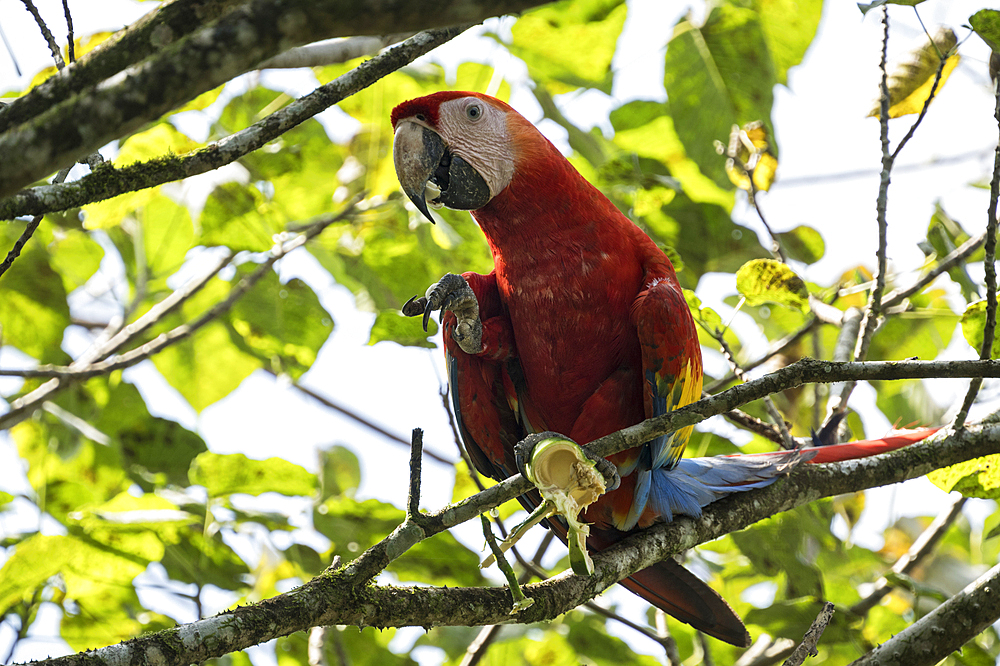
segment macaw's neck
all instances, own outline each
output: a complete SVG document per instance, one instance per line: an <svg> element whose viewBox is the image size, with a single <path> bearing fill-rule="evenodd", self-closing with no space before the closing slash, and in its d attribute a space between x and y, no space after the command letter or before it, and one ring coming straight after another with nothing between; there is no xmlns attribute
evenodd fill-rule
<svg viewBox="0 0 1000 666"><path fill-rule="evenodd" d="M540 249L544 246L579 240L581 235L589 235L591 240L618 224L630 222L594 187L588 183L551 143L539 135L540 141L531 142L529 150L519 145L517 164L510 184L484 207L472 213L488 240L495 260L501 255L522 248Z"/></svg>

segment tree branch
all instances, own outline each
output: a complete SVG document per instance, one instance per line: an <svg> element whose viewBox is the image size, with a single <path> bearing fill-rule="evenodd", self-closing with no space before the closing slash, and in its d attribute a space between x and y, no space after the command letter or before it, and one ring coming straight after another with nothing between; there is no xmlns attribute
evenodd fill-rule
<svg viewBox="0 0 1000 666"><path fill-rule="evenodd" d="M406 522L392 534L343 569L327 571L293 591L204 620L86 653L39 662L54 665L136 662L181 665L216 657L317 625L346 624L354 626L478 626L513 622L526 623L548 620L590 599L617 581L668 556L819 498L914 478L941 467L1000 451L1000 426L971 426L964 431L872 458L825 465L803 465L775 484L708 505L701 519L680 518L631 535L613 547L594 556L595 574L585 578L567 571L551 579L522 588L536 603L513 618L509 613L511 598L507 588L453 588L370 586L371 578L405 549L397 537L404 532L420 532L420 539L477 515L478 498L489 495L500 504L502 491L516 487L513 479L434 514L424 514L428 524L422 529ZM992 593L989 604L1000 604L1000 597Z"/></svg>
<svg viewBox="0 0 1000 666"><path fill-rule="evenodd" d="M155 339L137 348L102 361L64 367L65 372L38 376L49 376L55 378L34 391L10 404L10 410L0 417L0 430L10 427L21 420L51 393L63 386L69 380L76 380L105 374L132 366L193 334L228 310L268 272L276 261L315 237L330 225L352 214L357 196L342 212L315 223L294 239L273 249L267 259L252 273L244 278L231 289L228 296L195 319L160 335ZM148 325L156 321L151 318L144 323Z"/></svg>
<svg viewBox="0 0 1000 666"><path fill-rule="evenodd" d="M0 197L5 197L45 175L74 162L111 141L136 130L199 95L255 67L258 63L294 47L334 37L364 34L384 34L475 22L500 14L516 12L541 4L538 0L505 0L493 2L462 0L255 0L237 7L209 25L162 49L121 78L86 89L86 93L71 97L0 136L0 154L18 155L21 159L0 161Z"/></svg>
<svg viewBox="0 0 1000 666"><path fill-rule="evenodd" d="M0 219L65 210L214 170L232 162L257 149L299 124L365 88L463 32L468 25L426 31L377 56L243 130L185 155L172 155L119 168L105 167L78 180L59 186L42 186L24 190L0 201Z"/></svg>
<svg viewBox="0 0 1000 666"><path fill-rule="evenodd" d="M1000 565L996 565L977 580L903 631L854 662L850 666L929 666L936 664L977 635L1000 617L1000 595L996 592L1000 584Z"/></svg>

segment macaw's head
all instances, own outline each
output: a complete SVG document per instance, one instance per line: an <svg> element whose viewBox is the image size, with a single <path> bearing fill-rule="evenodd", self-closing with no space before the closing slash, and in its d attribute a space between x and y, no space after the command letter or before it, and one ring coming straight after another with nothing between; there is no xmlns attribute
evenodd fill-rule
<svg viewBox="0 0 1000 666"><path fill-rule="evenodd" d="M393 154L398 178L406 195L423 214L433 222L427 206L469 210L477 210L485 206L509 185L515 172L518 137L529 131L537 134L536 130L507 104L490 96L469 92L450 91L437 93L405 102L393 109L391 119L395 134Z"/></svg>

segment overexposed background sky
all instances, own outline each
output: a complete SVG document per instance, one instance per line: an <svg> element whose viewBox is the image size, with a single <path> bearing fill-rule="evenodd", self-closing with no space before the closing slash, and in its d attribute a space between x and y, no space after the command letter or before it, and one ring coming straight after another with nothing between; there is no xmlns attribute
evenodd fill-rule
<svg viewBox="0 0 1000 666"><path fill-rule="evenodd" d="M864 18L853 2L827 1L820 30L802 65L789 71L788 87L776 87L773 120L781 153L778 182L760 200L776 232L806 224L822 232L827 256L812 267L797 266L806 280L826 284L859 263L874 269L877 238L875 211L880 154L878 121L865 116L877 94L881 28L878 10ZM936 200L973 235L985 226L988 191L969 184L988 181L997 137L985 44L974 35L960 48L963 58L898 162L889 197L889 258L892 272L915 275L925 257L915 244L924 237ZM125 372L125 379L139 386L152 413L176 420L201 434L214 452L243 452L256 459L279 455L315 471L318 450L336 442L348 445L361 457L363 479L358 498L373 497L403 506L407 484L407 452L403 447L313 402L260 370L231 395L197 415L147 361ZM314 287L337 325L303 383L407 439L413 426L425 429L425 446L453 460L457 457L439 391L444 377L440 351L401 347L393 343L366 344L374 315L356 310L351 292L332 282L303 249L281 262L282 278L300 276ZM630 0L629 14L614 63L616 78L612 97L592 90L558 97L564 115L584 128L606 122L608 111L633 99L663 99L663 54L677 16L705 11L699 3ZM566 131L545 119L529 90L524 66L482 32L508 33L514 20L508 18L488 22L423 58L451 67L470 57L502 69L512 88L511 103L567 153ZM0 48L0 93L23 90L37 71L52 64L51 56L35 24L19 0L0 0L0 24L23 72L19 77L6 50ZM854 537L859 544L878 548L885 524L899 516L937 514L945 495L924 479L870 492L867 512ZM152 9L154 3L112 0L95 3L70 0L76 36L121 28ZM968 16L984 6L983 0L928 0L918 8L928 30L947 24L964 40ZM224 100L243 92L259 76L261 84L299 96L312 90L316 82L309 70L269 71L245 76L229 84ZM73 294L74 313L107 311L105 293L122 268L110 257L89 285ZM914 47L924 36L911 7L891 7L890 59ZM425 464L423 507L437 509L451 500L453 469L430 461ZM17 494L31 492L10 438L0 434L0 489ZM721 300L735 292L732 276L708 275L699 284L698 295L725 318L730 310ZM862 415L870 437L883 433L890 425L874 408L874 392L865 384L856 391L850 404ZM41 637L21 644L14 656L18 661L69 651L58 639ZM350 136L358 124L335 108L319 117L335 140ZM61 1L35 0L60 44L66 40ZM945 405L965 391L965 380L936 380L934 397ZM644 608L622 590L607 593L635 618L644 622ZM89 344L86 332L71 326L63 346L76 356ZM762 353L768 341L755 336L748 316L739 314L733 324ZM763 234L763 228L743 199L736 204L736 220ZM36 522L38 516L22 510L0 525L0 533ZM458 528L457 535L477 550L482 540L478 524ZM975 356L958 333L947 351L948 358ZM639 650L660 654L659 647L630 632L627 639ZM905 133L913 117L891 121L893 144ZM0 359L8 367L24 359L15 351L4 347ZM21 385L15 380L0 380L0 394L9 395ZM421 630L399 631L397 646L416 639ZM971 502L967 510L978 521L988 508ZM200 141L198 123L182 128ZM426 663L437 660L432 648L423 648ZM214 613L233 600L219 596L219 607L205 610ZM254 558L256 546L251 539L242 547ZM721 432L731 432L724 424L711 424ZM197 197L198 186L184 191ZM0 629L0 647L8 639ZM266 649L255 652L266 660Z"/></svg>

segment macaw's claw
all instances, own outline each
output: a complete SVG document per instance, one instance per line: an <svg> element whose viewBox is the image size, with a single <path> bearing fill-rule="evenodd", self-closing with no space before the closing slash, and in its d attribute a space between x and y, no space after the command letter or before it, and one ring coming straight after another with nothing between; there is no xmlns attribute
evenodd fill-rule
<svg viewBox="0 0 1000 666"><path fill-rule="evenodd" d="M423 329L427 330L429 318L434 310L441 310L443 320L444 313L449 311L455 314L457 322L451 333L452 337L467 354L479 354L482 350L482 325L479 315L479 305L476 295L463 277L455 274L446 274L436 283L430 286L424 297L412 297L402 308L403 315L414 316L422 315Z"/></svg>

